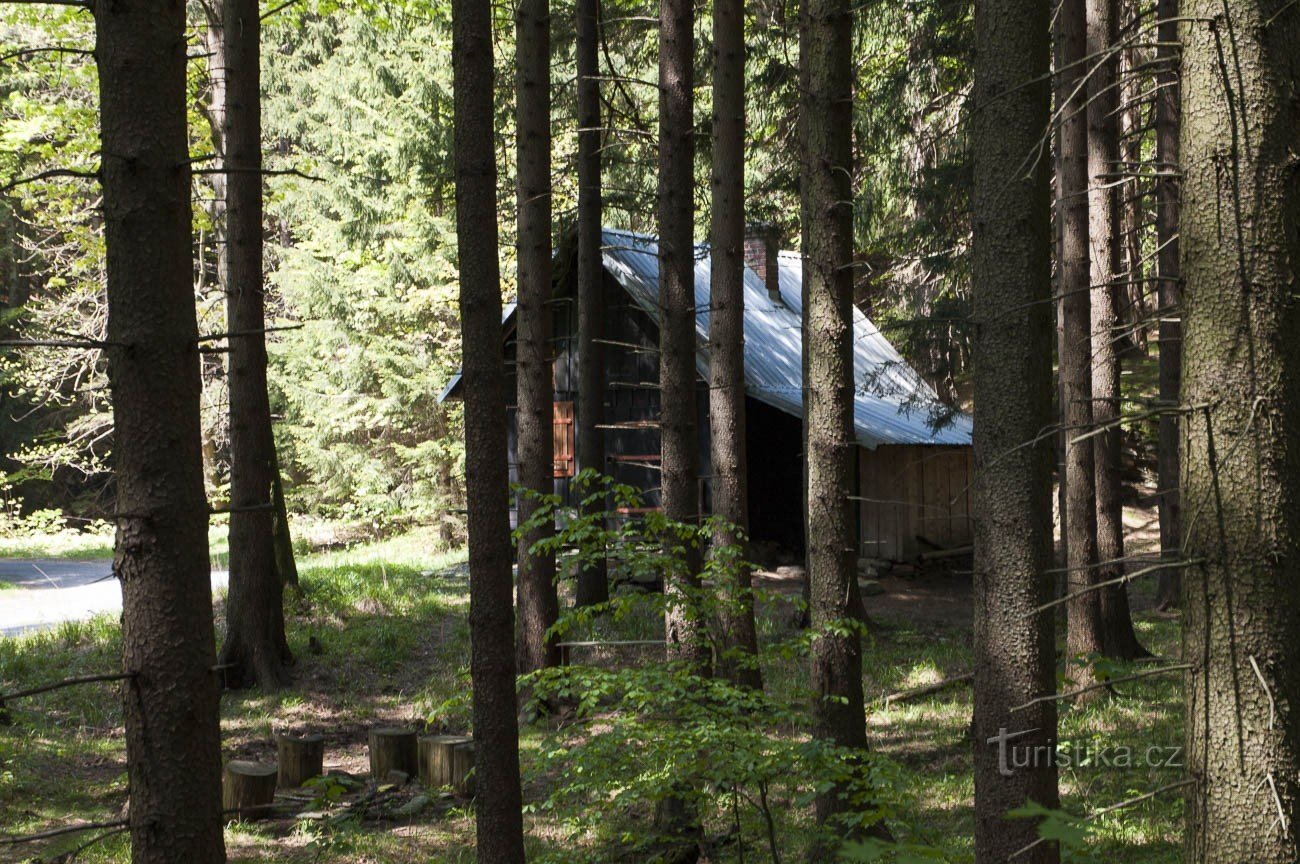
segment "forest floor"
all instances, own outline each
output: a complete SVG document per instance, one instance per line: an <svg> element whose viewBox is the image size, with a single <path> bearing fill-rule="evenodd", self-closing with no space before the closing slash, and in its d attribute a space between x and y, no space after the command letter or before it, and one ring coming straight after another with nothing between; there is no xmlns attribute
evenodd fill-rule
<svg viewBox="0 0 1300 864"><path fill-rule="evenodd" d="M223 758L274 759L273 732L283 729L318 731L327 738L326 768L361 777L366 774L366 729L378 723L413 723L435 731L464 731L468 723L468 584L461 554L428 552L422 536L416 535L301 558L302 594L290 602L289 639L298 659L294 685L281 693L227 692L222 699ZM868 599L875 626L863 652L869 735L876 750L894 763L907 804L890 823L901 838L937 850L935 861L969 862L973 829L969 687L959 687L885 708L882 696L967 673L972 667L968 576L929 572L909 579L883 578L886 594ZM20 834L65 825L121 819L126 795L123 731L113 685L93 683L9 704L10 725L0 725L0 834ZM390 806L362 809L348 792L319 818L286 818L231 825L226 836L231 861L374 862L472 862L473 813L465 803L413 784L390 794ZM1079 817L1176 781L1183 775L1178 767L1149 764L1152 747L1176 748L1182 739L1181 690L1178 676L1161 676L1118 686L1110 697L1063 710L1060 733L1081 762L1061 771L1063 807ZM558 862L647 861L623 845L647 814L613 809L607 824L593 831L577 812L539 806L556 778L541 755L567 728L555 720L524 727L521 738L530 860ZM104 617L14 639L0 639L0 691L117 669L120 635L116 621ZM1161 796L1087 823L1087 842L1070 860L1130 864L1171 864L1179 859L1182 804L1177 798ZM1171 660L1179 652L1178 620L1151 610L1152 585L1141 579L1132 588L1137 630L1151 652ZM773 799L785 860L796 860L808 825L808 803L793 794ZM40 844L0 847L0 861L57 861L91 835L70 835ZM760 608L760 632L764 640L789 637L796 619L782 585ZM580 635L602 638L656 638L659 621L609 618L590 623ZM788 659L763 670L769 691L792 689L805 675L800 661ZM80 862L128 861L127 840L120 833L76 856ZM712 862L765 859L755 821L755 837L716 849ZM1121 664L1110 670L1117 677L1130 668ZM1133 511L1134 527L1146 517Z"/></svg>

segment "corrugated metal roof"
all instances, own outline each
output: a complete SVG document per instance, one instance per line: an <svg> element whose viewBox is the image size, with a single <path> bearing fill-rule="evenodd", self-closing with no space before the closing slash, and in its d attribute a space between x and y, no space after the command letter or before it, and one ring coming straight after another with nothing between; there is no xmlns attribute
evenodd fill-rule
<svg viewBox="0 0 1300 864"><path fill-rule="evenodd" d="M437 399L440 404L455 396L459 395L458 391L463 377L462 372L457 371L452 376ZM503 329L510 330L509 326L517 308L517 303L509 302L504 305L502 316Z"/></svg>
<svg viewBox="0 0 1300 864"><path fill-rule="evenodd" d="M855 428L858 443L871 449L882 444L970 445L971 441L971 418L946 406L860 310L854 308ZM781 303L773 302L759 276L745 269L745 382L748 395L799 418L802 414L802 260L798 253L784 252L779 256ZM606 228L603 233L603 264L644 311L658 322L659 275L656 238ZM711 258L707 246L697 246L695 264L695 294L697 310L697 367L704 378L708 377L708 309Z"/></svg>

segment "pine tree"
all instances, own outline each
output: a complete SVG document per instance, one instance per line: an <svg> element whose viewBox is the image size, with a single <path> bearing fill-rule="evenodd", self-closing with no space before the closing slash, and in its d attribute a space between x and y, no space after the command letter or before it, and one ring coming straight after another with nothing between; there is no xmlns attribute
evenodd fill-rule
<svg viewBox="0 0 1300 864"><path fill-rule="evenodd" d="M270 689L287 683L293 658L286 641L283 608L283 582L276 565L273 498L277 470L267 385L263 263L260 56L260 12L257 0L223 0L222 35L225 63L221 126L225 150L223 163L226 206L224 286L227 297L231 479L230 552L227 632L220 657L227 686L249 686L256 682Z"/></svg>
<svg viewBox="0 0 1300 864"><path fill-rule="evenodd" d="M973 723L976 825L975 850L978 864L1001 864L1038 839L1033 821L1008 817L1008 812L1032 802L1054 809L1058 803L1056 766L1046 762L1004 774L1000 769L1007 749L1052 746L1057 726L1056 706L1050 699L1013 714L1012 709L1055 691L1054 615L1033 612L1051 598L1051 450L1047 443L1027 447L1051 421L1051 344L1050 203L1047 163L1037 151L1049 115L1049 8L1035 0L990 0L977 8L973 135L974 157L973 311L976 326L974 443L975 455L974 613L975 699ZM1052 864L1059 859L1054 845L1043 842L1013 860Z"/></svg>
<svg viewBox="0 0 1300 864"><path fill-rule="evenodd" d="M469 540L472 707L475 740L477 859L496 864L520 864L524 861L516 704L516 672L513 640L512 571L509 518L504 359L501 352L501 300L498 254L493 95L494 77L490 3L486 0L454 0L452 10L457 245L459 258L466 444L466 472Z"/></svg>
<svg viewBox="0 0 1300 864"><path fill-rule="evenodd" d="M1158 332L1159 398L1167 410L1159 419L1157 480L1161 554L1170 564L1180 556L1180 451L1178 415L1172 410L1178 405L1182 356L1181 311L1182 297L1178 228L1180 207L1179 156L1179 77L1178 12L1179 0L1158 0L1156 10L1159 71L1157 75L1156 118L1157 206L1156 223L1159 326ZM1176 568L1160 572L1156 605L1165 610L1180 604L1180 579Z"/></svg>
<svg viewBox="0 0 1300 864"><path fill-rule="evenodd" d="M694 52L693 7L691 0L661 0L660 9L658 209L660 288L660 426L663 511L669 520L693 524L699 517L696 382L696 319L694 286L693 197L694 156L693 75ZM666 634L670 656L704 667L709 663L709 648L697 615L690 610L699 584L698 552L688 544L682 565L667 575L665 589L670 598L666 610Z"/></svg>
<svg viewBox="0 0 1300 864"><path fill-rule="evenodd" d="M800 27L801 121L801 210L803 214L803 362L805 375L807 544L810 623L815 632L812 649L815 736L850 749L866 750L860 634L851 624L861 618L862 608L856 574L856 536L851 499L856 445L853 418L855 384L852 358L853 230L851 129L852 125L851 13L848 0L810 0L801 9ZM821 792L815 805L819 823L825 824L850 807L838 787Z"/></svg>
<svg viewBox="0 0 1300 864"><path fill-rule="evenodd" d="M519 525L527 524L542 505L540 497L554 493L553 400L553 367L550 335L551 251L550 19L549 0L521 0L516 11L516 62L518 269L517 341L516 348L518 471L522 491L518 498ZM522 674L559 663L558 650L547 634L558 618L555 554L533 548L554 535L554 523L547 519L518 538L517 668Z"/></svg>
<svg viewBox="0 0 1300 864"><path fill-rule="evenodd" d="M713 473L713 513L725 523L712 538L717 548L741 547L748 530L748 500L744 366L744 243L745 223L744 178L745 81L744 8L742 0L715 0L713 7L713 37L714 43L710 317L710 436ZM758 689L762 687L761 673L754 661L757 645L750 571L738 561L734 585L724 586L723 620L724 640L721 671L735 683Z"/></svg>
<svg viewBox="0 0 1300 864"><path fill-rule="evenodd" d="M1124 528L1122 506L1120 403L1119 305L1122 292L1122 225L1119 191L1117 180L1120 158L1118 127L1119 99L1118 0L1086 0L1086 54L1092 67L1087 79L1087 108L1088 230L1090 258L1093 422L1099 432L1088 440L1094 457L1097 567L1093 578L1097 583L1111 582L1124 573ZM1134 633L1126 585L1114 584L1099 590L1097 602L1101 624L1103 649L1108 656L1131 660L1147 654Z"/></svg>
<svg viewBox="0 0 1300 864"><path fill-rule="evenodd" d="M577 294L579 387L577 411L576 450L582 468L605 473L604 431L600 428L604 415L605 383L601 337L603 330L602 297L602 147L598 32L601 0L576 0L576 40L578 131L578 162L577 229L578 233ZM607 568L603 553L585 564L576 577L575 606L589 606L609 600ZM599 498L585 507L587 515L604 512L605 504Z"/></svg>
<svg viewBox="0 0 1300 864"><path fill-rule="evenodd" d="M1063 0L1056 14L1061 63L1057 76L1058 112L1061 118L1057 215L1061 226L1060 295L1062 327L1059 361L1066 435L1066 512L1068 591L1076 593L1095 583L1097 558L1094 455L1091 438L1078 439L1092 430L1094 421L1092 383L1087 153L1086 44L1085 0ZM1067 653L1073 659L1103 652L1098 593L1088 590L1068 605ZM1094 681L1090 666L1071 667L1070 676L1082 685Z"/></svg>
<svg viewBox="0 0 1300 864"><path fill-rule="evenodd" d="M1300 462L1295 445L1300 433L1300 305L1296 296L1300 241L1300 167L1295 146L1300 137L1299 7L1284 0L1189 0L1183 7L1181 252L1185 283L1182 400L1185 411L1182 496L1189 567L1184 571L1185 643L1186 764L1196 792L1188 807L1186 861L1290 864L1300 858L1300 717L1294 709L1300 702L1300 500Z"/></svg>
<svg viewBox="0 0 1300 864"><path fill-rule="evenodd" d="M200 385L197 322L192 290L190 171L187 123L185 5L102 2L94 5L101 119L103 202L108 294L107 351L114 409L117 536L113 569L122 586L123 668L133 676L122 687L131 816L132 861L141 864L225 862L221 815L219 710L207 535L207 514L200 447Z"/></svg>

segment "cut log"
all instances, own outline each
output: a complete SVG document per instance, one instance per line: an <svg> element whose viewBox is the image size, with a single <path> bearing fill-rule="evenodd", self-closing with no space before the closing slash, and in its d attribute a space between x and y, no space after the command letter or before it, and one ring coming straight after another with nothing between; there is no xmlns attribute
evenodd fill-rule
<svg viewBox="0 0 1300 864"><path fill-rule="evenodd" d="M320 735L295 736L287 734L278 734L276 738L279 771L277 780L279 788L295 788L303 786L310 779L321 776L323 772L324 740Z"/></svg>
<svg viewBox="0 0 1300 864"><path fill-rule="evenodd" d="M383 782L390 770L404 771L408 776L416 774L418 770L418 753L417 734L414 730L404 727L376 727L369 732L369 749L371 776L377 782Z"/></svg>
<svg viewBox="0 0 1300 864"><path fill-rule="evenodd" d="M454 787L453 751L456 746L469 743L473 740L467 736L448 735L423 736L419 740L419 778L427 788Z"/></svg>
<svg viewBox="0 0 1300 864"><path fill-rule="evenodd" d="M272 815L278 770L277 765L245 761L230 761L224 766L222 790L223 811L229 821L258 819Z"/></svg>
<svg viewBox="0 0 1300 864"><path fill-rule="evenodd" d="M474 742L470 742L458 744L452 750L452 790L458 797L467 798L474 798L475 788L473 770L474 770L476 746Z"/></svg>

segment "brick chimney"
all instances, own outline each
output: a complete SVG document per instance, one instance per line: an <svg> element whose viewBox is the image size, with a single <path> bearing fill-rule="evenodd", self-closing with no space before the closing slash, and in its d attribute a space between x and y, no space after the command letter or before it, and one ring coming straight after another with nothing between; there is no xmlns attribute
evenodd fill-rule
<svg viewBox="0 0 1300 864"><path fill-rule="evenodd" d="M763 282L774 304L781 304L779 286L779 233L775 226L765 223L753 223L747 226L744 241L744 262Z"/></svg>

